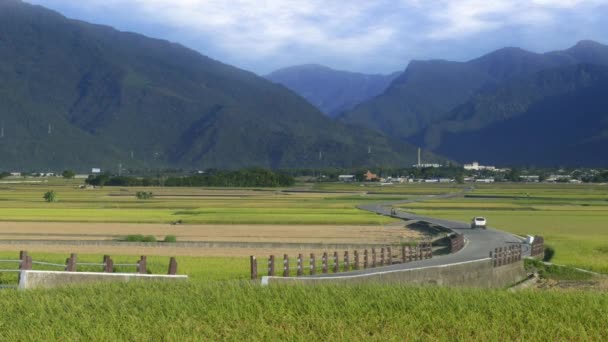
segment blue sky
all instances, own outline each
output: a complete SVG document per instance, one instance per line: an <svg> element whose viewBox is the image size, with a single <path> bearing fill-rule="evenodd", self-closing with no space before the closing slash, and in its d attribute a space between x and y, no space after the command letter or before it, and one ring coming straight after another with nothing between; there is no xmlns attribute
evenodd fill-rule
<svg viewBox="0 0 608 342"><path fill-rule="evenodd" d="M180 43L215 59L261 74L286 66L308 63L322 64L338 69L372 73L386 73L405 69L411 59L431 59L468 60L505 46L515 46L537 52L542 52L567 48L586 38L608 44L608 0L298 0L25 0L56 10L69 17L112 26L120 30L135 32Z"/></svg>

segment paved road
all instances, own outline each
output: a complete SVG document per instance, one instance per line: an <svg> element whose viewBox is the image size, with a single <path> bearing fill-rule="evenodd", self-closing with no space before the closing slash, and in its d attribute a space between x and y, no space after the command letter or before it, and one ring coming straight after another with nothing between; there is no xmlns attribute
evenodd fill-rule
<svg viewBox="0 0 608 342"><path fill-rule="evenodd" d="M439 225L450 229L465 236L466 243L464 248L459 252L452 254L439 256L435 256L431 259L416 261L404 264L400 264L342 273L317 275L312 277L339 277L362 274L369 274L388 271L408 269L431 266L437 266L484 259L489 257L489 252L499 247L503 247L517 243L521 243L522 239L511 234L490 228L486 229L471 229L469 223L437 219L418 215L401 211L398 210L394 216L406 220L418 220L428 222L435 225ZM453 193L401 201L376 204L361 205L360 209L373 212L382 215L391 216L391 206L394 205L411 203L423 201L431 199L442 199L460 197L463 193ZM467 192L472 189L466 189Z"/></svg>

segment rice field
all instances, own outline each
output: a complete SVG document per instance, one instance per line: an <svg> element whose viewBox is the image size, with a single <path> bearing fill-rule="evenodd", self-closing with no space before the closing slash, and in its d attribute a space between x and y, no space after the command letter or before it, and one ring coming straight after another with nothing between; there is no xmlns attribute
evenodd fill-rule
<svg viewBox="0 0 608 342"><path fill-rule="evenodd" d="M9 185L0 186L0 220L14 222L88 222L111 223L169 223L179 221L185 224L286 224L293 225L308 224L331 225L380 225L395 221L391 219L355 209L357 204L403 198L404 196L387 198L381 195L354 194L294 193L277 190L257 189L144 188L122 188L80 189L73 185ZM153 191L156 197L150 200L139 200L135 197L136 191ZM45 203L42 196L48 189L57 193L57 203Z"/></svg>
<svg viewBox="0 0 608 342"><path fill-rule="evenodd" d="M604 318L608 316L608 297L606 293L572 291L529 291L514 293L498 290L455 289L373 285L357 286L317 286L258 287L245 283L190 283L168 284L109 284L76 288L22 292L0 291L0 304L4 311L0 318L0 339L9 341L18 340L122 340L145 341L153 340L182 341L205 340L252 341L284 340L297 341L325 340L336 341L370 340L374 341L433 340L500 341L511 340L544 341L602 341L608 339L608 328Z"/></svg>
<svg viewBox="0 0 608 342"><path fill-rule="evenodd" d="M479 186L465 198L460 198L432 201L402 205L404 209L424 215L468 222L474 216L486 216L490 226L521 235L541 235L545 237L546 244L554 248L556 252L553 262L560 264L570 265L608 274L608 187L604 185L528 185L501 185Z"/></svg>

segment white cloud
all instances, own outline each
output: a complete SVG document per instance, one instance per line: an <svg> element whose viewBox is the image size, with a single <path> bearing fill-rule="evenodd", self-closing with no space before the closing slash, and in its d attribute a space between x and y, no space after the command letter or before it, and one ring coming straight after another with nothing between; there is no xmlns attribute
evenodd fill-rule
<svg viewBox="0 0 608 342"><path fill-rule="evenodd" d="M175 40L231 63L256 69L255 65L263 64L271 68L269 60L274 60L275 66L306 62L321 62L335 67L354 68L373 65L390 64L385 71L404 67L409 58L427 56L446 51L427 43L440 41L444 44L465 41L469 38L486 38L501 30L527 30L531 32L557 26L563 13L590 13L597 17L594 11L598 6L608 4L607 0L218 0L27 0L53 8L70 8L72 13L89 13L88 18L96 19L118 14L126 19L169 29L163 37ZM568 23L575 28L578 23Z"/></svg>
<svg viewBox="0 0 608 342"><path fill-rule="evenodd" d="M428 36L433 39L454 39L466 37L476 34L495 30L506 27L527 25L531 26L546 25L552 25L560 12L566 10L588 10L608 2L604 0L496 0L489 1L485 0L462 0L456 1L443 0L432 2L427 2L427 12L437 27L430 30ZM414 0L418 6L420 1Z"/></svg>

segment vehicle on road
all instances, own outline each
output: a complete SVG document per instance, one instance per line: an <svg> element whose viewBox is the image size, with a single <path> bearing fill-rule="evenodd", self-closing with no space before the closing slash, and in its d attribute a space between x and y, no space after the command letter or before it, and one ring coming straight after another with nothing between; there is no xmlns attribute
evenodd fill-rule
<svg viewBox="0 0 608 342"><path fill-rule="evenodd" d="M477 228L481 228L486 229L487 223L487 219L484 217L476 217L472 219L471 225L471 229Z"/></svg>

